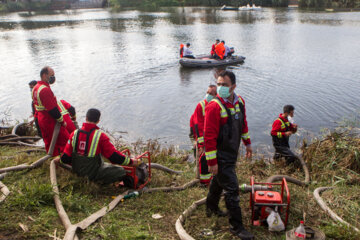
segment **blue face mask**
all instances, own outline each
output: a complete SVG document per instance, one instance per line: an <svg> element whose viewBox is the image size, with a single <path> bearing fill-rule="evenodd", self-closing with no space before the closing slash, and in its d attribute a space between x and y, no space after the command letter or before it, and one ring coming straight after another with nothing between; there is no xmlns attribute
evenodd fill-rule
<svg viewBox="0 0 360 240"><path fill-rule="evenodd" d="M214 100L214 96L210 95L211 94L206 94L205 98L207 102L210 102L213 98Z"/></svg>
<svg viewBox="0 0 360 240"><path fill-rule="evenodd" d="M229 87L224 86L220 86L217 88L217 92L221 98L228 98L230 95Z"/></svg>

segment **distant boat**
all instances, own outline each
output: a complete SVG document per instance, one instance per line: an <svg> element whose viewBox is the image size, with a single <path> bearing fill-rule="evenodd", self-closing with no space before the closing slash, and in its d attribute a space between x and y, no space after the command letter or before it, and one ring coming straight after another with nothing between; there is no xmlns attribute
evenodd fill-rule
<svg viewBox="0 0 360 240"><path fill-rule="evenodd" d="M244 62L245 58L246 57L240 56L234 56L228 57L222 60L214 59L213 57L212 59L210 55L200 55L195 58L196 59L185 58L181 58L179 62L183 67L190 68L206 68L219 67L223 66L240 64Z"/></svg>
<svg viewBox="0 0 360 240"><path fill-rule="evenodd" d="M233 11L238 11L239 10L238 7L229 6L223 5L221 8L221 10L227 11L225 10L230 11L228 10Z"/></svg>
<svg viewBox="0 0 360 240"><path fill-rule="evenodd" d="M244 6L237 8L241 11L248 11L257 10L261 10L261 7L260 6L256 6L254 3L251 7L248 3L247 6Z"/></svg>

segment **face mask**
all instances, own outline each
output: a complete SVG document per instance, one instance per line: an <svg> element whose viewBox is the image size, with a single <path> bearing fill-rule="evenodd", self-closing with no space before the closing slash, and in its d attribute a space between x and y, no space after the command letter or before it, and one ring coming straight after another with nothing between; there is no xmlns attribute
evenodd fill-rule
<svg viewBox="0 0 360 240"><path fill-rule="evenodd" d="M217 92L221 98L228 98L230 96L229 87L224 86L220 86L217 88Z"/></svg>
<svg viewBox="0 0 360 240"><path fill-rule="evenodd" d="M56 80L55 76L50 76L49 79L49 84L53 84L55 81Z"/></svg>
<svg viewBox="0 0 360 240"><path fill-rule="evenodd" d="M207 102L210 102L213 98L214 100L214 96L210 95L211 94L206 94L205 98Z"/></svg>

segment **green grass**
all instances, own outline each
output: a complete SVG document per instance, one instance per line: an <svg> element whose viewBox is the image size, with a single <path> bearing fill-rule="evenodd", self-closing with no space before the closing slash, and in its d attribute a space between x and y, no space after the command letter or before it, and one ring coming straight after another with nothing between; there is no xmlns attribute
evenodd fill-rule
<svg viewBox="0 0 360 240"><path fill-rule="evenodd" d="M347 239L351 240L360 239L360 234L356 234L353 230L336 223L331 219L319 208L312 195L314 188L321 186L336 186L334 190L325 191L322 195L331 208L347 221L359 227L360 206L359 195L360 185L358 180L360 175L357 169L355 152L358 148L358 140L349 138L344 135L332 135L324 140L312 144L305 149L304 157L311 168L312 184L307 187L301 187L289 184L291 196L291 208L288 229L296 227L305 214L306 223L311 226L319 228L326 233L328 239ZM175 229L175 222L179 215L195 201L206 196L207 188L195 187L180 192L143 194L137 198L123 201L112 211L80 234L81 239L178 239ZM0 239L50 239L49 235L53 235L55 230L58 237L64 237L65 230L60 221L55 207L49 177L49 161L42 166L34 170L9 173L3 181L9 188L11 193L5 201L0 204ZM126 190L111 186L101 187L84 179L80 178L61 168L57 168L57 175L61 199L72 223L78 222L112 201L114 197ZM161 149L156 142L146 143L138 142L132 148L139 152L150 150L153 154L153 162L160 163L174 169L185 171L181 176L170 175L154 169L150 187L181 185L194 178L194 166L187 164L185 154L176 154L174 148ZM228 230L227 218L205 217L205 206L201 206L185 222L185 229L197 239L234 239ZM300 179L304 179L302 170L284 166L283 162L268 165L262 160L251 163L242 159L238 163L237 170L240 183L249 183L250 176L254 175L258 181L264 180L268 177L275 174L285 174L294 176ZM25 163L30 163L41 157L44 153L18 153L25 148L13 147L0 147L0 168ZM268 232L266 228L250 226L249 194L242 193L240 197L244 223L249 230L254 233L257 239L285 239L284 233L272 234ZM19 223L26 225L29 229L26 233L20 228ZM158 213L164 217L160 219L153 219L152 215ZM225 208L222 200L221 207Z"/></svg>

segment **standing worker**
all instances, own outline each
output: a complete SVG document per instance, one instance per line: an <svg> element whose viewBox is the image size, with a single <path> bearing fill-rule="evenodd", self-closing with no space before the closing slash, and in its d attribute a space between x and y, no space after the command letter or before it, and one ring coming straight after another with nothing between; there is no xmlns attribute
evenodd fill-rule
<svg viewBox="0 0 360 240"><path fill-rule="evenodd" d="M55 81L55 74L53 69L47 66L41 70L40 74L41 80L37 82L36 86L33 89L32 94L33 102L35 107L39 125L44 142L46 151L50 150L49 149L56 122L60 123L62 125L54 148L53 156L59 155L63 150L69 137L69 133L66 129L66 123L63 118L58 108L57 101L50 87Z"/></svg>
<svg viewBox="0 0 360 240"><path fill-rule="evenodd" d="M243 225L241 209L239 203L239 185L235 169L241 140L241 138L246 146L246 157L251 159L252 153L251 142L248 130L244 100L234 92L236 85L236 78L233 72L229 71L224 71L219 76L217 80L217 97L209 103L205 109L205 126L204 131L205 149L205 153L209 171L213 175L206 201L206 212L208 217L214 214L221 216L225 215L219 208L218 204L222 193L224 191L226 207L228 211L230 227L230 231L236 236L242 239L252 239L255 237L245 229Z"/></svg>
<svg viewBox="0 0 360 240"><path fill-rule="evenodd" d="M76 121L76 111L74 107L70 104L64 100L59 100L58 103L59 110L63 118L66 123L66 128L69 134L76 130L76 125L75 127L74 121Z"/></svg>
<svg viewBox="0 0 360 240"><path fill-rule="evenodd" d="M288 117L293 118L295 108L291 105L285 105L283 108L283 113L278 115L280 116L273 122L271 133L274 148L275 148L274 160L281 158L282 156L285 157L286 161L288 165L296 161L299 158L290 150L289 141L289 137L294 133L296 133L297 129L297 124L293 124L288 121Z"/></svg>
<svg viewBox="0 0 360 240"><path fill-rule="evenodd" d="M37 114L34 103L32 100L31 106L32 110L32 114L33 120L30 121L29 124L30 125L32 126L33 123L35 123L35 128L36 126L37 133L39 137L42 137L40 128L38 123ZM29 86L31 94L32 97L32 92L34 87L36 86L37 82L36 80L33 80L29 82Z"/></svg>
<svg viewBox="0 0 360 240"><path fill-rule="evenodd" d="M216 45L220 43L220 40L218 39L216 39L216 42L212 45L211 54L212 57L215 57L215 51Z"/></svg>
<svg viewBox="0 0 360 240"><path fill-rule="evenodd" d="M196 159L196 161L199 161L200 183L206 186L209 185L211 178L211 173L209 173L206 159L204 149L204 137L203 137L205 118L205 108L210 101L216 97L216 86L214 85L209 85L205 99L198 103L192 116L194 119L194 125L196 136L195 141L196 139L197 144L198 152L199 159Z"/></svg>
<svg viewBox="0 0 360 240"><path fill-rule="evenodd" d="M123 181L125 186L130 187L134 186L133 178L127 175L125 169L119 166L106 163L102 160L102 156L110 160L111 163L127 166L138 166L141 161L135 159L131 159L118 151L117 151L107 135L99 130L98 124L100 120L100 111L96 109L88 109L86 116L86 121L80 130L76 130L71 134L60 161L63 163L72 165L73 170L78 176L86 177L90 180L102 184L108 184Z"/></svg>

